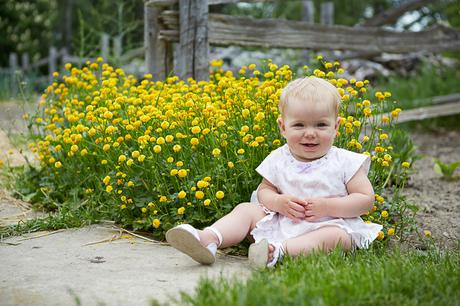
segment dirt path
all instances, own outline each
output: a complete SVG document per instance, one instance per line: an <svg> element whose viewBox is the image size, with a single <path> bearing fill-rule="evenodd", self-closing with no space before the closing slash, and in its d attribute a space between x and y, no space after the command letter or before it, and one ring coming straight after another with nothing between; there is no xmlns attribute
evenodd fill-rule
<svg viewBox="0 0 460 306"><path fill-rule="evenodd" d="M439 174L435 173L433 169L435 158L439 159L445 163L450 163L460 161L460 133L457 131L450 131L440 130L436 132L420 132L412 133L411 137L418 149L417 153L422 154L423 158L415 163L410 181L404 192L408 199L420 207L417 217L417 221L420 227L420 231L427 230L431 231L433 237L437 245L443 247L454 248L457 244L460 237L460 180L452 181L446 181L441 179ZM460 176L460 166L455 172L457 176Z"/></svg>

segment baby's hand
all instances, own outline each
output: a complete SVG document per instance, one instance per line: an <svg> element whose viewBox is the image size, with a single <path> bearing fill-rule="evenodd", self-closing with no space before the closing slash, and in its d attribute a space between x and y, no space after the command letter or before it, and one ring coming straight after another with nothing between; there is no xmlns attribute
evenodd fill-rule
<svg viewBox="0 0 460 306"><path fill-rule="evenodd" d="M278 194L275 201L276 203L277 211L281 214L289 218L295 222L300 222L305 219L306 213L305 209L305 205L307 205L307 202L301 199L297 198L293 196L282 194Z"/></svg>
<svg viewBox="0 0 460 306"><path fill-rule="evenodd" d="M305 220L310 221L316 221L323 217L327 216L327 198L308 198L310 199L306 199L307 204L305 207Z"/></svg>

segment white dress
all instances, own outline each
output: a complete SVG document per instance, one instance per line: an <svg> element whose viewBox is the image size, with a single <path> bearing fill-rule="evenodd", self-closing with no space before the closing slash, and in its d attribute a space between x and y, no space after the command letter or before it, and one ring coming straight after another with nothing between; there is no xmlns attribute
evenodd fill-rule
<svg viewBox="0 0 460 306"><path fill-rule="evenodd" d="M286 143L285 145L271 152L256 169L259 174L277 187L281 193L295 196L302 199L314 197L342 197L348 194L346 184L362 166L368 173L370 164L370 160L368 156L332 146L325 156L311 162L302 162L295 159L292 155ZM287 217L264 208L267 215L257 223L251 234L257 243L264 238L271 243L283 242L287 239L299 236L325 226L336 226L342 228L351 236L353 246L359 248L367 248L372 241L378 236L378 232L382 229L381 225L373 223L365 223L360 217L350 218L338 218L326 217L314 222L306 221L295 223ZM251 202L258 203L256 189L251 196Z"/></svg>

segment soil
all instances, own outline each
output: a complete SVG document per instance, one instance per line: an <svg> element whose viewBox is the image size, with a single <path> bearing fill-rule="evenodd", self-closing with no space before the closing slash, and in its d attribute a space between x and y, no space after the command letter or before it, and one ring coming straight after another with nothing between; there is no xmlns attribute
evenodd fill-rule
<svg viewBox="0 0 460 306"><path fill-rule="evenodd" d="M411 137L417 149L417 153L422 155L422 158L414 163L413 168L413 173L404 192L408 200L420 207L416 217L420 235L424 236L424 230L430 231L435 244L443 248L455 248L459 245L460 231L460 166L455 172L456 179L451 181L443 180L441 176L434 171L434 159L438 159L445 163L451 163L460 161L460 132L457 130L449 131L442 129L435 131L418 131L411 133Z"/></svg>

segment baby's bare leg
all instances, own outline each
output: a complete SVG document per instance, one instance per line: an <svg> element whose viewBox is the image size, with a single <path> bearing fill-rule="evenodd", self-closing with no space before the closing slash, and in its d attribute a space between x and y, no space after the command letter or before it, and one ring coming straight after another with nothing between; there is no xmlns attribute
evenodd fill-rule
<svg viewBox="0 0 460 306"><path fill-rule="evenodd" d="M335 226L326 226L300 236L286 240L283 245L284 245L285 249L290 256L306 255L314 251L328 251L332 250L338 246L341 246L345 250L351 249L351 236L344 230Z"/></svg>
<svg viewBox="0 0 460 306"><path fill-rule="evenodd" d="M266 215L262 208L258 205L254 203L240 203L231 212L220 219L211 226L216 229L221 233L223 240L219 248L223 248L240 243L249 233L255 226L256 223ZM211 230L205 230L203 231L199 231L200 238L203 245L207 245L210 243L219 243L216 236Z"/></svg>

